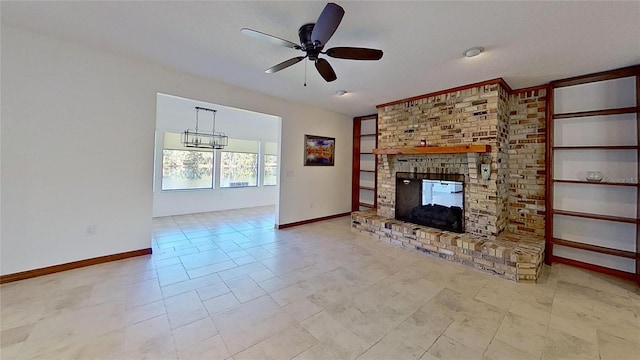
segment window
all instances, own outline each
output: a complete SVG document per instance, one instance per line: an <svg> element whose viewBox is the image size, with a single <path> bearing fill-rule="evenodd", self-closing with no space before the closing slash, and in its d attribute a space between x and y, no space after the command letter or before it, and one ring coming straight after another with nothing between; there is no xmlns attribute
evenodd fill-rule
<svg viewBox="0 0 640 360"><path fill-rule="evenodd" d="M277 183L277 155L264 155L264 178L263 182L265 186L276 185Z"/></svg>
<svg viewBox="0 0 640 360"><path fill-rule="evenodd" d="M213 152L195 151L171 150L163 150L163 163L162 190L210 189L213 188L213 178L212 174Z"/></svg>
<svg viewBox="0 0 640 360"><path fill-rule="evenodd" d="M250 140L229 139L229 145L224 149L227 151L221 151L220 187L252 187L258 185L258 156L259 142Z"/></svg>
<svg viewBox="0 0 640 360"><path fill-rule="evenodd" d="M258 156L254 153L221 152L221 187L238 187L257 186L257 177L258 171L257 162Z"/></svg>
<svg viewBox="0 0 640 360"><path fill-rule="evenodd" d="M277 143L267 142L265 144L264 167L263 181L263 185L270 186L277 185Z"/></svg>
<svg viewBox="0 0 640 360"><path fill-rule="evenodd" d="M201 149L195 150L183 147L180 140L181 134L173 133L164 133L164 145L162 163L162 179L161 190L178 190L209 189L213 189L213 152Z"/></svg>

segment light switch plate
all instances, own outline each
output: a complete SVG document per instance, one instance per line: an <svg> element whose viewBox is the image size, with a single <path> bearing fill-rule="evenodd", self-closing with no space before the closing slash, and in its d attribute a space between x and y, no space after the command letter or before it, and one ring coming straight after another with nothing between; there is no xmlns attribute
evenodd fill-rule
<svg viewBox="0 0 640 360"><path fill-rule="evenodd" d="M491 171L490 164L481 164L481 178L484 180L488 180L490 177Z"/></svg>

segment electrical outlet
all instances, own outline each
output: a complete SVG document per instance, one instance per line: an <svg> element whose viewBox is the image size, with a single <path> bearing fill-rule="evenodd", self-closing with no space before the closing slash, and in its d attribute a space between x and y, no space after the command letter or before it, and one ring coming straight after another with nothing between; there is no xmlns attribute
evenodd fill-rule
<svg viewBox="0 0 640 360"><path fill-rule="evenodd" d="M97 230L97 226L95 225L91 225L86 228L86 232L87 236L92 236L96 235Z"/></svg>

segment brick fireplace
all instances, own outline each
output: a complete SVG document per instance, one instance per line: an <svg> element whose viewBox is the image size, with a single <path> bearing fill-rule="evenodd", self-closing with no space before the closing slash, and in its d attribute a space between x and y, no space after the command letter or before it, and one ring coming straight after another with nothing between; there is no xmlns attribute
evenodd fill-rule
<svg viewBox="0 0 640 360"><path fill-rule="evenodd" d="M513 92L501 78L483 83L378 106L378 149L405 149L419 146L422 140L426 140L427 146L442 148L476 145L487 146L487 151L448 153L407 154L390 151L378 155L377 176L377 212L358 212L353 215L354 227L394 243L464 264L514 280L536 280L542 263L544 247L544 178L546 89L542 88L527 91ZM456 234L395 220L395 179L398 172L449 174L460 174L464 176L464 234ZM488 179L482 179L480 172L481 164L489 165L491 172Z"/></svg>
<svg viewBox="0 0 640 360"><path fill-rule="evenodd" d="M505 228L507 221L506 205L508 201L507 168L508 151L507 128L508 116L506 111L508 94L499 83L407 102L380 107L378 117L378 148L396 148L418 146L423 138L431 146L447 146L480 144L491 146L491 153L397 155L380 155L378 170L377 214L394 219L395 203L395 172L404 172L462 174L465 178L465 232L494 239ZM490 164L492 172L489 180L482 180L478 173L480 163Z"/></svg>

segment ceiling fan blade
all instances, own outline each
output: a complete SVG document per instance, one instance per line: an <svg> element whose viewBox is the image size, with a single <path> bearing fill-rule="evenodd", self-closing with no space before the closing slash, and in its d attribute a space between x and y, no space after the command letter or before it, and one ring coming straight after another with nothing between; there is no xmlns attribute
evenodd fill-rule
<svg viewBox="0 0 640 360"><path fill-rule="evenodd" d="M329 82L333 81L337 79L337 77L333 69L326 59L318 58L315 63L315 66L318 71L323 78L328 82Z"/></svg>
<svg viewBox="0 0 640 360"><path fill-rule="evenodd" d="M301 49L300 45L294 43L265 33L247 28L242 28L240 31L242 34L273 43L274 44L296 49Z"/></svg>
<svg viewBox="0 0 640 360"><path fill-rule="evenodd" d="M298 57L292 58L276 65L266 70L265 69L265 73L274 73L284 69L297 63L304 59L307 56L300 56Z"/></svg>
<svg viewBox="0 0 640 360"><path fill-rule="evenodd" d="M328 3L323 10L315 24L311 35L311 39L314 44L318 44L318 46L324 46L334 33L339 25L344 14L344 9L335 3Z"/></svg>
<svg viewBox="0 0 640 360"><path fill-rule="evenodd" d="M326 55L336 58L348 59L357 60L378 60L382 58L383 54L383 50L365 48L349 47L336 47L327 50Z"/></svg>

